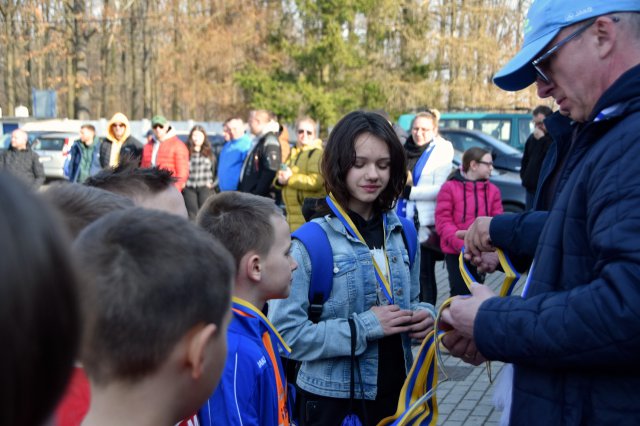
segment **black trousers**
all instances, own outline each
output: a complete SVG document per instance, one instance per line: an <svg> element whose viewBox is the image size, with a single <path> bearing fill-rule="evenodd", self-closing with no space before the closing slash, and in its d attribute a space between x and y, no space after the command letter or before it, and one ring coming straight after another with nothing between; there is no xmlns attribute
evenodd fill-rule
<svg viewBox="0 0 640 426"><path fill-rule="evenodd" d="M350 399L334 398L321 396L306 392L298 388L297 395L299 411L298 416L300 426L339 426L346 415L350 413L349 407L350 403ZM355 399L353 405L353 412L355 412L365 426L370 425L374 426L378 424L380 420L394 414L397 408L399 392L394 394L380 395L374 400L367 400Z"/></svg>
<svg viewBox="0 0 640 426"><path fill-rule="evenodd" d="M459 269L459 255L449 254L445 254L445 262L449 277L450 291L450 296L463 295L469 295L470 293ZM484 282L485 274L480 274L475 266L467 262L467 266L475 282L482 283Z"/></svg>
<svg viewBox="0 0 640 426"><path fill-rule="evenodd" d="M422 246L421 248L420 271L420 301L429 303L435 306L437 298L437 286L435 272L435 263L439 254Z"/></svg>
<svg viewBox="0 0 640 426"><path fill-rule="evenodd" d="M195 188L185 187L182 192L188 214L190 219L195 219L196 216L199 209L204 203L208 197L214 193L213 189L205 187L201 187Z"/></svg>

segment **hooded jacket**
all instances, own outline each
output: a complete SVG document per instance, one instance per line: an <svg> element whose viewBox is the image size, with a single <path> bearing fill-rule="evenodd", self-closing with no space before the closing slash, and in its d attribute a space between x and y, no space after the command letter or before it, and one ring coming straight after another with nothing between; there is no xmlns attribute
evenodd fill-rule
<svg viewBox="0 0 640 426"><path fill-rule="evenodd" d="M293 172L286 185L282 186L282 193L286 208L287 214L287 220L292 232L305 223L305 219L302 212L302 205L305 198L315 198L325 196L326 192L324 189L324 180L320 172L320 161L323 155L322 143L319 139L312 143L301 148L294 148L287 163ZM277 178L275 182L277 186Z"/></svg>
<svg viewBox="0 0 640 426"><path fill-rule="evenodd" d="M175 185L178 190L182 191L184 188L189 175L189 151L186 145L177 137L173 128L169 128L163 140L159 141L154 137L144 146L142 156L141 167L146 168L153 166L171 171L176 179ZM152 163L154 145L159 143L155 164Z"/></svg>
<svg viewBox="0 0 640 426"><path fill-rule="evenodd" d="M556 195L540 235L525 297L491 298L482 303L475 320L474 339L480 352L488 358L514 363L514 383L510 425L636 425L640 420L640 367L637 361L640 353L640 254L638 250L640 214L640 176L637 161L640 156L640 66L636 66L624 74L600 97L588 121L575 127L574 139L555 140L561 153L572 144L556 186Z"/></svg>
<svg viewBox="0 0 640 426"><path fill-rule="evenodd" d="M106 137L100 145L100 163L102 168L117 166L124 155L130 157L139 164L142 152L142 143L132 136L128 118L123 113L116 113L111 119L108 124ZM113 132L112 125L115 123L121 123L125 125L125 131L122 138L118 140Z"/></svg>
<svg viewBox="0 0 640 426"><path fill-rule="evenodd" d="M72 182L84 183L80 179L81 164L83 155L90 154L89 165L88 169L89 173L84 179L95 174L101 170L100 157L100 142L98 137L94 137L93 144L94 144L93 149L88 150L79 139L75 141L70 150L64 166L64 175Z"/></svg>
<svg viewBox="0 0 640 426"><path fill-rule="evenodd" d="M500 191L496 186L487 180L470 180L463 176L460 170L456 170L450 179L441 188L437 196L435 217L436 231L440 236L440 245L444 254L459 254L464 243L462 239L456 237L455 232L459 230L466 230L478 216L493 216L503 213Z"/></svg>

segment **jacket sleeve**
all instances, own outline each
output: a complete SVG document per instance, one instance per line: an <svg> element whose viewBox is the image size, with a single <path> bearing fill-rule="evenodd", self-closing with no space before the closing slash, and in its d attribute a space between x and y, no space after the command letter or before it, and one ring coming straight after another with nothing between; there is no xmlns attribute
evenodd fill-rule
<svg viewBox="0 0 640 426"><path fill-rule="evenodd" d="M491 188L491 199L489 200L490 204L489 209L490 216L494 216L502 214L504 213L501 196L501 193L498 187L492 183L489 183L489 187Z"/></svg>
<svg viewBox="0 0 640 426"><path fill-rule="evenodd" d="M544 225L548 216L548 212L544 211L528 211L523 213L497 215L491 221L489 234L493 245L504 250L511 256L522 256L533 257L538 243L538 239Z"/></svg>
<svg viewBox="0 0 640 426"><path fill-rule="evenodd" d="M290 293L287 299L270 300L269 305L269 318L292 350L290 358L301 361L313 361L326 358L345 357L350 355L351 342L350 338L351 334L347 317L324 320L314 323L308 319L310 275L311 271L310 258L303 244L295 239L292 243L292 255L298 264L298 268L294 271ZM352 317L355 321L357 329L356 355L359 355L365 351L369 340L374 340L383 337L382 327L371 310L360 313L353 313Z"/></svg>
<svg viewBox="0 0 640 426"><path fill-rule="evenodd" d="M177 177L176 187L180 190L184 189L189 175L189 153L188 149L185 144L180 141L179 140L180 144L176 143L176 149L174 153L174 157L176 168L176 179Z"/></svg>
<svg viewBox="0 0 640 426"><path fill-rule="evenodd" d="M323 178L320 173L320 160L322 157L322 150L316 149L309 154L305 152L300 153L300 155L309 155L308 159L306 162L306 170L297 173L293 173L289 179L287 186L294 189L300 190L313 191L321 189L324 183Z"/></svg>
<svg viewBox="0 0 640 426"><path fill-rule="evenodd" d="M39 159L39 155L33 151L32 162L32 169L35 180L34 183L34 188L38 189L44 183L45 179L45 175L43 166Z"/></svg>
<svg viewBox="0 0 640 426"><path fill-rule="evenodd" d="M443 185L437 197L435 216L436 232L439 234L442 248L446 247L459 252L464 244L463 240L455 236L455 233L458 229L453 217L454 211L454 206L456 202L453 189L454 182L450 181Z"/></svg>
<svg viewBox="0 0 640 426"><path fill-rule="evenodd" d="M520 174L521 180L524 180L525 178L527 167L530 159L530 155L532 143L533 135L530 135L525 143L523 156L521 161L521 165Z"/></svg>
<svg viewBox="0 0 640 426"><path fill-rule="evenodd" d="M634 207L640 199L640 176L635 165L640 149L623 145L621 140L617 149L608 151L612 157L599 161L598 171L590 174L573 193L573 199L584 200L586 210L583 217L567 216L563 226L581 227L580 233L586 237L586 247L577 245L583 244L581 236L572 241L565 241L562 250L566 258L572 258L576 268L585 267L590 271L580 276L591 276L588 281L572 283L570 290L564 290L561 282L548 283L559 290L533 295L525 299L519 297L493 298L482 303L474 324L474 335L478 349L489 358L548 368L599 369L601 373L612 369L637 371L637 359L640 352L640 252L637 248L640 237L640 210ZM553 252L561 256L560 248L545 246L549 258ZM571 271L563 270L557 277L568 277ZM542 268L547 265L538 265L533 268Z"/></svg>
<svg viewBox="0 0 640 426"><path fill-rule="evenodd" d="M281 160L281 152L280 145L276 137L272 135L267 135L264 143L261 161L261 166L260 175L254 193L260 195L266 196L268 194L277 172L280 166Z"/></svg>

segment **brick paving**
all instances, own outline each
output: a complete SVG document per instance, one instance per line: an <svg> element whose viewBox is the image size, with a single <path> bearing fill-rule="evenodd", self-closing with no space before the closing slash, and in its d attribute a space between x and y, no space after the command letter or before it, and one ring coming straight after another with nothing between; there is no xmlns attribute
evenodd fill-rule
<svg viewBox="0 0 640 426"><path fill-rule="evenodd" d="M492 404L493 387L489 380L485 364L475 367L465 363L456 358L443 353L443 360L446 369L450 376L449 380L441 383L438 387L436 392L438 403L438 425L455 426L477 426L481 425L498 426L501 414ZM448 275L443 262L436 262L436 278L438 286L438 297L437 308L449 295ZM497 291L501 285L505 275L499 271L487 276L485 284ZM500 362L492 362L491 366L493 379L495 379L504 365ZM515 286L514 294L519 294L526 278L524 275ZM442 380L443 376L440 372L438 379Z"/></svg>

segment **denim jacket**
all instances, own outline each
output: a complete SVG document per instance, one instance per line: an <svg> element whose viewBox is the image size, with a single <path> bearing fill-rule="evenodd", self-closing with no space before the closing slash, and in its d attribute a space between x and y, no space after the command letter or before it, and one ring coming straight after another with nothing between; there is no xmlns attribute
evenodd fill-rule
<svg viewBox="0 0 640 426"><path fill-rule="evenodd" d="M332 293L323 306L319 322L315 324L308 319L310 273L311 269L310 258L304 246L297 240L293 240L292 253L299 267L294 271L290 296L286 299L269 301L269 318L292 350L290 357L303 362L298 374L297 384L301 389L317 395L339 398L350 398L350 328L347 320L351 317L355 320L357 332L356 353L363 383L365 399L374 400L377 392L378 352L377 340L384 336L382 326L370 308L377 305L377 285L370 251L367 245L349 235L340 220L332 216L315 219L326 232L333 251L334 264ZM401 223L394 212L389 212L385 233L387 254L395 303L403 309L427 309L434 315L434 308L429 304L419 302L419 249L412 268L409 267L409 258L402 234ZM412 364L411 339L404 333L401 337L405 358L405 368L408 373ZM356 390L360 390L360 381L356 372Z"/></svg>

